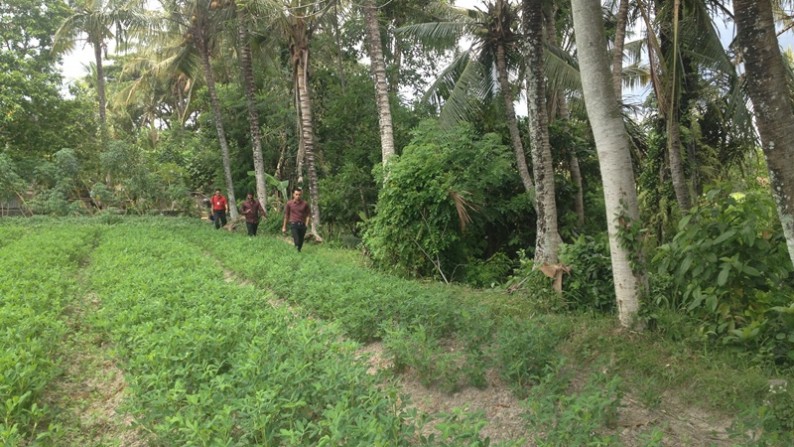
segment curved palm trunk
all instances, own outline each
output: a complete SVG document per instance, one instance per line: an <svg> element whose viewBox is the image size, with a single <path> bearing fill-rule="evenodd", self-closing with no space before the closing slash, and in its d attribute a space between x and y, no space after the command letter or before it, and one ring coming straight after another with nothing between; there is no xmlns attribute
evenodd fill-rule
<svg viewBox="0 0 794 447"><path fill-rule="evenodd" d="M379 122L382 152L382 160L384 167L387 166L389 158L395 154L393 134L393 128L384 58L383 54L375 0L367 0L363 7L365 16L367 31L367 38L370 51L371 67L375 81L375 86L379 117Z"/></svg>
<svg viewBox="0 0 794 447"><path fill-rule="evenodd" d="M639 215L636 188L629 150L629 142L614 91L610 69L599 0L572 0L572 7L578 55L581 73L588 73L581 77L586 108L595 139L603 181L613 275L620 322L625 327L636 327L641 295L647 290L647 280L638 250L631 251L620 241L619 232L639 219Z"/></svg>
<svg viewBox="0 0 794 447"><path fill-rule="evenodd" d="M534 185L526 161L526 156L521 139L514 108L514 101L511 92L507 72L506 56L504 47L501 42L497 44L496 64L497 66L497 75L505 105L505 115L518 170L523 186L528 193L534 189Z"/></svg>
<svg viewBox="0 0 794 447"><path fill-rule="evenodd" d="M218 139L221 147L222 159L231 219L234 220L238 218L236 202L230 164L230 157L229 150L222 121L221 109L215 86L208 49L202 44L198 44L198 48L210 98Z"/></svg>
<svg viewBox="0 0 794 447"><path fill-rule="evenodd" d="M537 233L534 262L538 264L554 264L558 262L558 252L561 241L558 229L553 167L549 140L544 71L544 47L542 0L524 0L524 30L527 41L527 96L529 128L536 192Z"/></svg>
<svg viewBox="0 0 794 447"><path fill-rule="evenodd" d="M255 102L255 88L250 44L248 38L247 22L245 16L235 7L237 23L237 35L239 51L240 66L244 87L246 99L249 125L252 137L253 157L257 197L263 209L267 210L267 196L265 174L261 140L261 132L259 126L259 117Z"/></svg>
<svg viewBox="0 0 794 447"><path fill-rule="evenodd" d="M622 97L622 75L624 48L629 7L629 0L620 0L616 20L616 28L612 64L612 68L613 84L616 96L619 101Z"/></svg>
<svg viewBox="0 0 794 447"><path fill-rule="evenodd" d="M734 0L733 4L737 29L737 40L740 48L744 49L748 93L752 101L756 122L767 164L773 193L786 240L790 258L794 264L794 142L791 138L794 133L794 111L790 99L785 66L779 48L775 32L772 9L769 0Z"/></svg>
<svg viewBox="0 0 794 447"><path fill-rule="evenodd" d="M301 47L296 49L296 73L299 98L301 129L301 135L309 184L309 190L311 201L311 232L316 240L322 240L319 234L319 229L321 224L320 217L318 182L315 160L311 101L308 86L308 62L309 54L308 47Z"/></svg>

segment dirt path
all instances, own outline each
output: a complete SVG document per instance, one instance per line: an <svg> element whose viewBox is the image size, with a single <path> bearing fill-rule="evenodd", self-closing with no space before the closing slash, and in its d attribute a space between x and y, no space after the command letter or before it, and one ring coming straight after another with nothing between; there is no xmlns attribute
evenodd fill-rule
<svg viewBox="0 0 794 447"><path fill-rule="evenodd" d="M409 374L402 374L397 379L397 383L402 393L409 396L412 406L429 417L431 422L425 427L425 435L433 434L435 423L441 420L440 415L451 413L453 409L458 408L471 412L482 412L487 423L480 433L482 437L490 437L492 444L500 442L521 440L520 446L530 446L529 435L526 430L527 425L522 416L523 411L518 400L514 396L507 385L503 383L496 373L490 372L488 376L488 387L484 389L467 388L451 395L422 385L418 379ZM385 356L383 346L379 341L362 347L358 352L361 358L369 362L370 367L367 373L374 374L391 366ZM225 281L247 287L255 287L250 281L240 278L233 272L225 268L219 263L223 271ZM276 308L287 307L295 317L307 318L285 301L271 296L266 299L267 303Z"/></svg>
<svg viewBox="0 0 794 447"><path fill-rule="evenodd" d="M89 294L67 309L66 316L71 330L64 344L64 353L61 360L64 371L63 375L53 383L45 398L46 404L62 410L55 422L61 425L61 433L57 435L58 445L80 447L99 446L142 447L148 445L142 433L133 427L133 418L121 412L120 408L126 394L127 385L122 372L113 362L108 342L86 322L87 315L96 311L101 305L100 300L94 294Z"/></svg>

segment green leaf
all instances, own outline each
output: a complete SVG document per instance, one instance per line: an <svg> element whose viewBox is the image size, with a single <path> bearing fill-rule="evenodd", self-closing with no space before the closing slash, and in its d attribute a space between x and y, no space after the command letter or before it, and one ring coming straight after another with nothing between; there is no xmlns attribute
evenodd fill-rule
<svg viewBox="0 0 794 447"><path fill-rule="evenodd" d="M718 276L717 281L718 286L722 287L723 286L727 283L727 280L730 272L730 268L731 268L730 264L723 264L723 267Z"/></svg>

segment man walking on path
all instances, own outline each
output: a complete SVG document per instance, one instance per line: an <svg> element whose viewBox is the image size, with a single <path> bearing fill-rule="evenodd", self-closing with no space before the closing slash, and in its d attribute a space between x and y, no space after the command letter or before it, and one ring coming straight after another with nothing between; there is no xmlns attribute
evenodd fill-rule
<svg viewBox="0 0 794 447"><path fill-rule="evenodd" d="M210 200L212 208L214 225L215 225L216 230L226 225L227 221L226 219L226 215L228 211L228 203L226 198L221 193L221 189L216 189L214 194Z"/></svg>
<svg viewBox="0 0 794 447"><path fill-rule="evenodd" d="M254 199L253 194L249 192L247 195L246 200L242 205L242 214L244 214L245 218L248 236L256 236L257 230L259 224L260 218L266 218L266 213L259 202L260 201Z"/></svg>
<svg viewBox="0 0 794 447"><path fill-rule="evenodd" d="M286 227L289 222L294 243L298 252L301 252L310 214L310 208L307 202L302 200L302 190L298 187L293 193L293 199L288 201L285 207L284 219L281 232L286 233Z"/></svg>

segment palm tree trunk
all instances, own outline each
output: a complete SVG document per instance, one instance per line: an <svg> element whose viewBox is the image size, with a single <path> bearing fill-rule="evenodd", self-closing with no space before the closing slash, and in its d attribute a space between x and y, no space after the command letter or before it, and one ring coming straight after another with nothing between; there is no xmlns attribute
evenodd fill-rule
<svg viewBox="0 0 794 447"><path fill-rule="evenodd" d="M305 154L302 123L301 112L300 91L298 84L298 75L296 74L294 85L295 93L294 97L297 117L296 124L297 135L299 136L298 141L298 149L296 155L296 168L295 176L297 185L302 188L304 184L304 168Z"/></svg>
<svg viewBox="0 0 794 447"><path fill-rule="evenodd" d="M558 262L558 252L561 241L558 229L553 167L549 139L548 120L546 104L546 90L544 68L544 53L545 49L543 27L542 0L524 0L524 31L527 41L527 95L529 130L536 191L535 197L537 220L537 231L534 263L539 264L554 264Z"/></svg>
<svg viewBox="0 0 794 447"><path fill-rule="evenodd" d="M595 139L603 182L614 283L620 322L625 327L637 327L640 298L647 289L647 281L638 248L628 249L620 240L620 233L639 219L635 180L632 168L628 139L613 86L601 13L600 0L572 0L572 7L580 71L583 90L586 109Z"/></svg>
<svg viewBox="0 0 794 447"><path fill-rule="evenodd" d="M514 109L514 102L507 74L507 67L505 51L503 44L500 41L497 45L497 51L496 55L497 75L505 105L505 116L516 160L517 166L522 183L527 192L534 190L534 185L528 167L526 160L526 156L520 134Z"/></svg>
<svg viewBox="0 0 794 447"><path fill-rule="evenodd" d="M616 28L612 64L613 85L615 90L616 98L620 101L622 97L622 81L623 55L628 18L629 4L629 0L620 0L616 20Z"/></svg>
<svg viewBox="0 0 794 447"><path fill-rule="evenodd" d="M208 92L210 97L214 120L219 143L221 147L222 159L231 219L233 220L237 219L238 215L231 171L229 150L222 121L221 109L215 86L214 77L210 62L209 52L205 45L198 44L198 46Z"/></svg>
<svg viewBox="0 0 794 447"><path fill-rule="evenodd" d="M757 126L768 167L771 186L792 263L794 263L794 142L791 138L794 133L794 110L790 101L790 91L787 84L786 66L780 52L775 31L772 8L769 0L733 0L739 47L744 49L745 66L747 73L747 90L752 101Z"/></svg>
<svg viewBox="0 0 794 447"><path fill-rule="evenodd" d="M382 152L382 161L385 168L387 166L389 158L395 154L392 118L390 110L389 96L384 58L383 54L375 0L367 0L363 6L367 30L367 38L370 51L371 67L375 81L375 86L379 117L379 122Z"/></svg>
<svg viewBox="0 0 794 447"><path fill-rule="evenodd" d="M679 124L676 113L671 110L667 112L672 114L667 120L667 124L668 130L667 134L668 142L668 159L671 172L671 177L676 198L680 208L685 213L689 211L692 205L688 184L684 169L684 161L681 152L682 147Z"/></svg>
<svg viewBox="0 0 794 447"><path fill-rule="evenodd" d="M106 103L105 80L104 70L102 60L102 46L100 42L95 42L93 45L96 67L97 77L97 91L99 106L99 116L101 137L104 143L107 135L106 116Z"/></svg>
<svg viewBox="0 0 794 447"><path fill-rule="evenodd" d="M319 229L321 225L319 202L318 179L315 163L314 144L314 134L313 130L311 102L308 85L308 61L309 53L308 48L299 48L297 56L297 82L299 97L301 129L301 140L302 140L309 183L309 192L311 200L311 234L318 240L322 240L319 234Z"/></svg>
<svg viewBox="0 0 794 447"><path fill-rule="evenodd" d="M250 44L248 40L247 22L245 17L240 10L235 7L237 23L237 33L239 52L240 66L245 92L249 125L252 137L253 157L257 197L263 209L267 210L267 196L264 163L261 140L261 132L259 126L259 117L255 102L255 88Z"/></svg>
<svg viewBox="0 0 794 447"><path fill-rule="evenodd" d="M585 223L585 218L583 180L578 158L574 148L566 148L568 153L568 165L572 181L576 190L574 194L574 210L577 216L577 226L581 228ZM550 120L557 118L566 121L570 119L570 113L566 99L562 91L556 90L550 95L554 106L548 106ZM557 9L556 5L553 5L547 16L544 9L544 26L549 44L556 47L559 46L557 36L555 20Z"/></svg>

